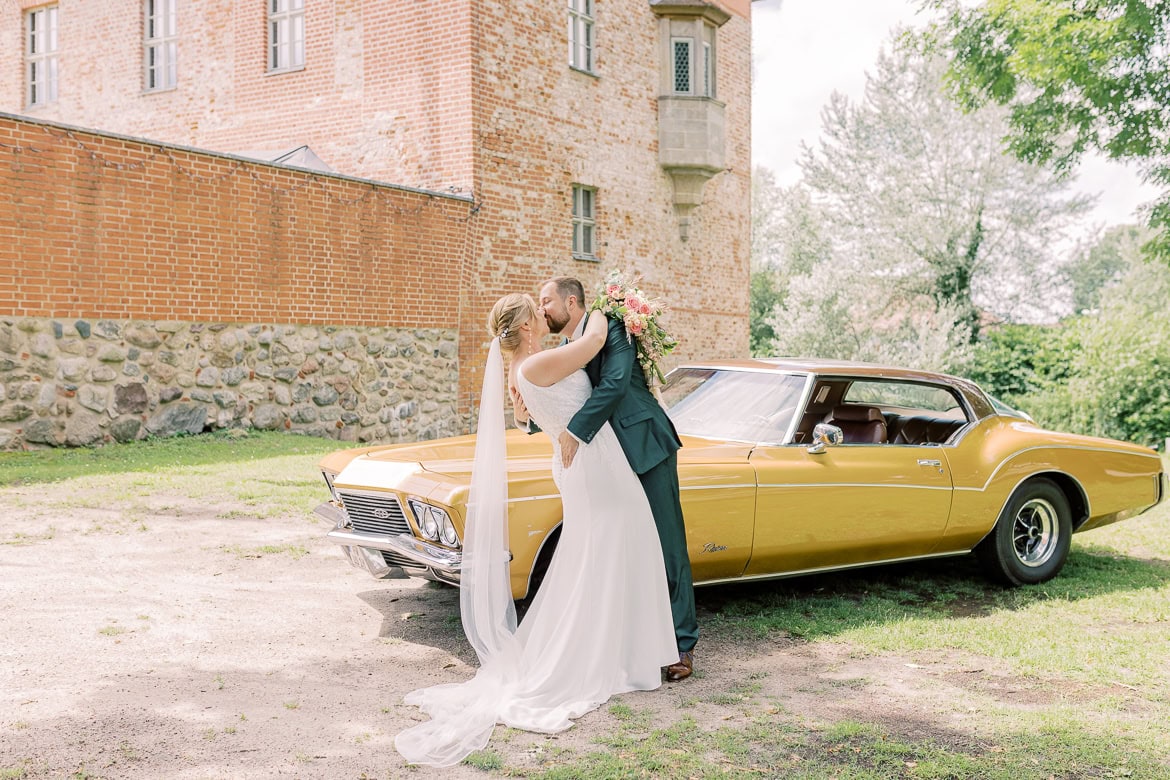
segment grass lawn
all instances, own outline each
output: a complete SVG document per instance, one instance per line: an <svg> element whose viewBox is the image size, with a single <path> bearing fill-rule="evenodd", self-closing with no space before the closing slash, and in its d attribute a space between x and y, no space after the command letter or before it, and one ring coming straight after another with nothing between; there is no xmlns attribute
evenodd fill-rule
<svg viewBox="0 0 1170 780"><path fill-rule="evenodd" d="M680 699L676 711L642 710L636 695L607 705L608 725L587 747L565 748L549 739L534 764L518 765L502 728L488 748L464 762L487 776L555 778L932 778L985 778L1011 780L1094 778L1170 778L1170 503L1137 518L1075 537L1069 563L1058 578L1039 586L1008 590L985 582L969 559L956 559L773 582L699 590L702 636L698 679L715 677L723 649L749 661L776 653L832 649L834 656L876 669L927 670L938 689L969 693L951 703L936 700L913 720L886 712L876 694L893 679L844 676L833 684L875 704L865 715L842 718L806 711L777 690L770 668L733 679L696 700ZM85 485L85 501L111 502L134 523L137 503L163 492L221 506L220 516L274 516L321 501L325 490L314 465L321 454L339 448L339 443L283 434L179 438L87 450L60 450L0 455L0 487L60 482L55 507L68 506L71 485ZM817 682L797 679L783 681L789 692ZM0 767L0 777L21 777L17 769ZM3 545L27 541L6 531Z"/></svg>

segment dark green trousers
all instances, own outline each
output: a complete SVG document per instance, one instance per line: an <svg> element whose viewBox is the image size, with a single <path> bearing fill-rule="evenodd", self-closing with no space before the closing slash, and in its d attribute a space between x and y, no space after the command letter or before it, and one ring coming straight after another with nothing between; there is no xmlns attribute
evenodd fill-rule
<svg viewBox="0 0 1170 780"><path fill-rule="evenodd" d="M672 453L666 460L639 476L652 509L663 553L676 638L680 653L691 651L695 646L699 635L694 596L692 574L681 507L677 466L677 453Z"/></svg>

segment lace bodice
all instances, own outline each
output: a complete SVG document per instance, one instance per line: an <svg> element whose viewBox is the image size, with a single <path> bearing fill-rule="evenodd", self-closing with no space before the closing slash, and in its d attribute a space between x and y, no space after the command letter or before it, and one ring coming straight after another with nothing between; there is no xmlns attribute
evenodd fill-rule
<svg viewBox="0 0 1170 780"><path fill-rule="evenodd" d="M581 408L592 392L591 384L584 370L578 370L552 385L545 387L534 385L525 378L522 367L518 372L518 384L525 403L532 418L555 442L575 413Z"/></svg>

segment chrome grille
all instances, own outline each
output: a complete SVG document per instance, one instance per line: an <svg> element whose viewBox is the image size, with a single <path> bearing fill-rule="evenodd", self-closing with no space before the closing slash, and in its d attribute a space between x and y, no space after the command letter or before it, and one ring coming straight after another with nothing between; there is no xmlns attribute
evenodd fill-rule
<svg viewBox="0 0 1170 780"><path fill-rule="evenodd" d="M397 497L391 494L381 494L377 495L339 491L339 495L355 532L392 536L412 533L409 524Z"/></svg>

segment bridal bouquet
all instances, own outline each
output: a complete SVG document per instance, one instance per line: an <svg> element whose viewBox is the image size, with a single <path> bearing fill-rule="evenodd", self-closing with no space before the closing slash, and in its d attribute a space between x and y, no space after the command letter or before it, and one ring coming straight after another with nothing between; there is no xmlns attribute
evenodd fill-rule
<svg viewBox="0 0 1170 780"><path fill-rule="evenodd" d="M664 383L664 375L658 363L673 351L679 342L665 330L658 319L667 309L660 300L649 298L636 285L637 279L628 283L622 273L616 269L610 271L599 293L590 310L600 310L606 315L619 319L624 323L627 335L635 342L637 359L643 370L648 388L654 391L655 382Z"/></svg>

